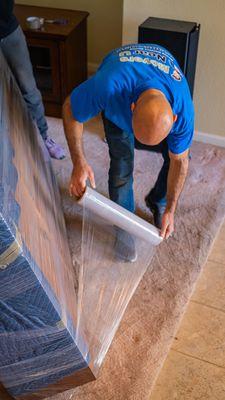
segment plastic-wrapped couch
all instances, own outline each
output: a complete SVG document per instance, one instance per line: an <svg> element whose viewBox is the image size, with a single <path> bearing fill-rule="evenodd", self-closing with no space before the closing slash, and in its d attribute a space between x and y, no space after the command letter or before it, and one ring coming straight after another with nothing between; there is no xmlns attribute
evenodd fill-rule
<svg viewBox="0 0 225 400"><path fill-rule="evenodd" d="M77 318L76 296L72 276L72 265L57 185L52 171L50 162L28 113L20 92L4 58L0 52L0 72L1 76L0 97L0 382L14 399L40 399L96 379L89 366L89 354L85 343L76 331Z"/></svg>

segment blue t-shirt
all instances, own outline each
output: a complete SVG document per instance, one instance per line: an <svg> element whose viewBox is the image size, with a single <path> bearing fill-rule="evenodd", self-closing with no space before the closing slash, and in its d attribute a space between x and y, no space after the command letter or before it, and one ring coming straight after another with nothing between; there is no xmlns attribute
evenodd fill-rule
<svg viewBox="0 0 225 400"><path fill-rule="evenodd" d="M128 133L133 134L131 104L136 102L141 93L150 88L162 91L171 105L174 115L177 115L177 120L174 125L167 138L169 148L172 153L179 154L190 148L193 136L194 128L194 111L193 104L187 82L178 64L172 55L165 49L157 45L147 44L134 44L127 45L113 51L106 56L98 69L95 75L74 89L71 95L71 106L73 115L76 120L80 122L85 122L100 112L104 110L105 116L120 128Z"/></svg>

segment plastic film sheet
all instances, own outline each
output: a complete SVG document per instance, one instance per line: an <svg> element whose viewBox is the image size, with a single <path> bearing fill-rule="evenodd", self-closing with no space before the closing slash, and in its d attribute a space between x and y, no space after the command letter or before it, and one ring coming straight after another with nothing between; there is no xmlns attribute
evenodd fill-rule
<svg viewBox="0 0 225 400"><path fill-rule="evenodd" d="M0 70L1 76L0 99L0 272L0 381L13 398L23 400L42 399L93 380L97 374L127 306L138 284L151 261L155 246L161 242L157 229L89 188L81 200L83 216L83 225L77 236L82 234L81 257L77 253L76 269L71 260L63 214L57 185L48 155L29 115L18 88L0 51ZM135 262L124 261L116 248L116 242L123 251L131 239L136 246L137 258ZM74 204L74 218L79 207Z"/></svg>
<svg viewBox="0 0 225 400"><path fill-rule="evenodd" d="M128 304L143 275L151 262L155 248L161 241L158 230L150 224L91 189L87 188L85 193L80 202L83 207L82 258L79 279L78 306L78 328L83 334L88 342L88 349L93 366L95 370L100 367L117 329ZM129 261L129 255L135 247L137 255L136 261Z"/></svg>
<svg viewBox="0 0 225 400"><path fill-rule="evenodd" d="M88 366L89 358L87 344L79 337L80 349L77 345L77 297L74 287L74 274L57 184L53 173L48 155L29 115L18 88L0 51L0 71L1 75L0 98L0 381L14 398L35 394L34 398L39 399L37 393L44 388L51 388L45 393L40 393L40 398L58 391L54 384L60 380L62 390L95 379ZM64 383L63 379L71 375L71 383Z"/></svg>

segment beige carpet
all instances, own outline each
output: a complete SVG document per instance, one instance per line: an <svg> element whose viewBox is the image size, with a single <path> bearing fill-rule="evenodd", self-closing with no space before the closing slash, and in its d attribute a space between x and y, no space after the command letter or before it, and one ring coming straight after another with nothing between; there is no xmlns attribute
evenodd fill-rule
<svg viewBox="0 0 225 400"><path fill-rule="evenodd" d="M66 393L56 396L54 400L149 400L152 387L167 354L172 340L201 270L205 262L213 242L225 215L225 150L208 145L194 143L192 151L192 157L188 179L177 211L175 235L159 247L151 265L146 273L129 305L119 329L107 355L98 380ZM94 119L88 123L85 129L85 149L87 157L95 172L98 191L107 194L107 172L109 160L107 150L107 145L100 139L103 135L102 126L99 119ZM137 213L144 218L149 219L149 214L144 204L143 198L153 184L161 165L161 159L160 155L137 150L135 157L135 190L137 209ZM69 157L63 161L54 161L54 167L60 185L68 230L69 240L74 262L76 262L78 249L77 237L73 233L74 228L79 222L73 205L67 193L67 187L71 169ZM64 142L61 120L49 118L50 134L63 144Z"/></svg>

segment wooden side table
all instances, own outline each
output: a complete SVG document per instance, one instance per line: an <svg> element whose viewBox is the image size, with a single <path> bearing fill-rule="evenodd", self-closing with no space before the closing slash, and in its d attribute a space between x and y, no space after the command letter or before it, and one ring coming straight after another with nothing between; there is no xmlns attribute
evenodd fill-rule
<svg viewBox="0 0 225 400"><path fill-rule="evenodd" d="M87 79L87 22L88 12L67 10L32 6L21 5L17 4L14 10L16 16L22 28L27 40L34 72L38 87L42 93L46 114L52 116L61 117L62 104L66 97L71 91L76 86ZM65 24L54 24L45 22L42 28L38 30L32 30L27 27L26 20L30 16L42 17L47 20L56 20L63 19L68 22Z"/></svg>

